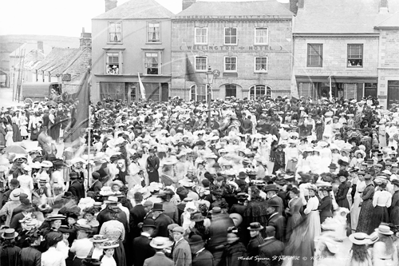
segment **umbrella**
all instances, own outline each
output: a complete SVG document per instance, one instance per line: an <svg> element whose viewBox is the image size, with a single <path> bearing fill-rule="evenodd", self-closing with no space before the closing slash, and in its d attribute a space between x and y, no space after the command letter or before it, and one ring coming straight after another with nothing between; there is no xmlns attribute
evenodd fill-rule
<svg viewBox="0 0 399 266"><path fill-rule="evenodd" d="M12 146L8 146L5 150L6 153L23 154L27 154L27 151L22 147L18 145L10 145Z"/></svg>

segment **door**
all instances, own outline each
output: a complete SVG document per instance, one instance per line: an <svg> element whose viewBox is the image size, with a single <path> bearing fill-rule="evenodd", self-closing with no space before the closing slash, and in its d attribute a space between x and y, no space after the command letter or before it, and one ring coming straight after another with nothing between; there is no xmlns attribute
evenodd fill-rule
<svg viewBox="0 0 399 266"><path fill-rule="evenodd" d="M232 84L226 84L225 87L225 95L226 99L228 97L236 97L237 92L237 88L236 85Z"/></svg>
<svg viewBox="0 0 399 266"><path fill-rule="evenodd" d="M388 105L387 107L388 109L392 107L392 104L398 104L399 102L399 80L396 80L392 81L388 81Z"/></svg>
<svg viewBox="0 0 399 266"><path fill-rule="evenodd" d="M161 101L163 102L167 102L169 99L169 84L167 83L161 83L162 90L161 97Z"/></svg>

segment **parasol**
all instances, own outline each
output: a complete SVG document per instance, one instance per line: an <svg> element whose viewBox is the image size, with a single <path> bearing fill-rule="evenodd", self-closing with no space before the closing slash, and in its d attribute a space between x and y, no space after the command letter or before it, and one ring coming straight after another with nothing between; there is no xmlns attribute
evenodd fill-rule
<svg viewBox="0 0 399 266"><path fill-rule="evenodd" d="M27 155L27 151L22 147L18 145L10 145L12 146L8 146L5 150L5 153L24 154Z"/></svg>

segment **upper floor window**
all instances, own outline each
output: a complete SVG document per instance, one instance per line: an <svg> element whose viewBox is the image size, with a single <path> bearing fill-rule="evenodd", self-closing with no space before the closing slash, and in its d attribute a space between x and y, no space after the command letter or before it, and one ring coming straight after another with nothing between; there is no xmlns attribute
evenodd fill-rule
<svg viewBox="0 0 399 266"><path fill-rule="evenodd" d="M195 44L207 44L208 42L208 29L206 28L195 28Z"/></svg>
<svg viewBox="0 0 399 266"><path fill-rule="evenodd" d="M307 47L307 66L310 67L322 67L323 65L323 44L308 44Z"/></svg>
<svg viewBox="0 0 399 266"><path fill-rule="evenodd" d="M255 28L255 45L267 45L268 43L268 29L266 28Z"/></svg>
<svg viewBox="0 0 399 266"><path fill-rule="evenodd" d="M237 72L237 57L225 57L224 67L224 71L229 72Z"/></svg>
<svg viewBox="0 0 399 266"><path fill-rule="evenodd" d="M149 74L156 75L160 73L159 64L159 53L157 52L146 52L145 55L145 62L146 74Z"/></svg>
<svg viewBox="0 0 399 266"><path fill-rule="evenodd" d="M121 42L122 40L122 24L119 22L110 22L109 25L109 41L112 42Z"/></svg>
<svg viewBox="0 0 399 266"><path fill-rule="evenodd" d="M150 22L152 23L148 23L148 42L160 42L160 23L156 22Z"/></svg>
<svg viewBox="0 0 399 266"><path fill-rule="evenodd" d="M230 28L224 28L224 44L229 45L236 45L237 43L237 28L228 27Z"/></svg>
<svg viewBox="0 0 399 266"><path fill-rule="evenodd" d="M266 57L255 57L255 67L254 71L257 72L267 72L268 68L267 70L268 62L268 58Z"/></svg>
<svg viewBox="0 0 399 266"><path fill-rule="evenodd" d="M347 51L348 55L347 64L348 67L363 67L363 44L348 44L347 47Z"/></svg>
<svg viewBox="0 0 399 266"><path fill-rule="evenodd" d="M201 56L197 56L195 59L195 70L198 71L207 71L207 57Z"/></svg>
<svg viewBox="0 0 399 266"><path fill-rule="evenodd" d="M121 74L121 64L120 53L118 52L110 52L106 53L106 74L115 75Z"/></svg>

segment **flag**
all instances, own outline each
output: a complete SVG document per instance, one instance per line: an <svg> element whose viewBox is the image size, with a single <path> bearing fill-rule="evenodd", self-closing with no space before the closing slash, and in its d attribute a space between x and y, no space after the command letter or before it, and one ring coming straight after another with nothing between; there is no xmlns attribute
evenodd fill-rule
<svg viewBox="0 0 399 266"><path fill-rule="evenodd" d="M79 86L79 91L73 96L76 102L75 111L72 118L72 127L67 138L72 142L79 138L89 125L89 91L90 77L90 73L91 72L87 71L84 76Z"/></svg>
<svg viewBox="0 0 399 266"><path fill-rule="evenodd" d="M204 84L204 82L203 80L198 73L197 74L187 55L186 53L186 80L195 82L197 86L198 87Z"/></svg>
<svg viewBox="0 0 399 266"><path fill-rule="evenodd" d="M143 100L146 100L145 92L145 88L141 80L139 73L138 72L138 77L139 85L141 96Z"/></svg>
<svg viewBox="0 0 399 266"><path fill-rule="evenodd" d="M291 98L299 98L299 94L297 84L295 75L294 71L292 71L291 84L290 88L291 94Z"/></svg>

